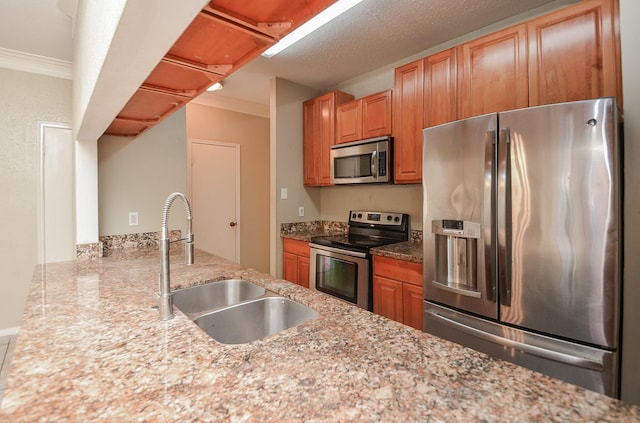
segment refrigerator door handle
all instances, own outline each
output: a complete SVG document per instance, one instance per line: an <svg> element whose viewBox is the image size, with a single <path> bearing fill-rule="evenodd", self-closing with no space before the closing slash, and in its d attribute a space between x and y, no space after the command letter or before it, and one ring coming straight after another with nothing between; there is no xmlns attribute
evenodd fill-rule
<svg viewBox="0 0 640 423"><path fill-rule="evenodd" d="M540 347L531 344L527 344L500 336L489 333L455 320L451 317L445 316L433 310L424 310L427 314L451 327L477 337L483 340L495 343L496 344L510 347L523 352L543 358L574 366L601 372L605 369L602 362L593 360L583 357L573 355Z"/></svg>
<svg viewBox="0 0 640 423"><path fill-rule="evenodd" d="M496 244L496 240L495 231L496 223L493 219L494 213L494 207L497 191L496 176L496 166L495 168L497 148L496 131L492 130L485 132L485 166L484 173L485 177L484 208L484 233L482 238L484 239L484 278L486 286L486 299L492 302L497 302L496 289L496 282L495 271L496 267L495 256L493 249Z"/></svg>
<svg viewBox="0 0 640 423"><path fill-rule="evenodd" d="M499 181L498 204L498 223L497 246L498 278L500 289L500 299L501 305L507 306L511 306L512 283L511 278L511 268L512 264L511 247L511 203L512 199L511 192L511 142L509 129L502 129L499 131L498 148L498 177Z"/></svg>

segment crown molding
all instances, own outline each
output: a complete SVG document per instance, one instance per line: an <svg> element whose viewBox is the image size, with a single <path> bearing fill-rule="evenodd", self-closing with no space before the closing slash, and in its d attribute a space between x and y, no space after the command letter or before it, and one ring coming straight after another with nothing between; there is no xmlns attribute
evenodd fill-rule
<svg viewBox="0 0 640 423"><path fill-rule="evenodd" d="M0 67L15 70L39 74L49 76L67 79L72 79L72 62L61 60L13 50L0 47Z"/></svg>

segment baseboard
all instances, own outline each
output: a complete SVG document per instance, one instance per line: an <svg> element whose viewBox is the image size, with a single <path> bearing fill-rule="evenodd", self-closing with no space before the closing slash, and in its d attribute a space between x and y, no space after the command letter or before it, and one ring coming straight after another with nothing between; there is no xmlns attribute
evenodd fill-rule
<svg viewBox="0 0 640 423"><path fill-rule="evenodd" d="M0 329L0 337L7 336L17 335L19 331L19 327L14 327L10 328Z"/></svg>

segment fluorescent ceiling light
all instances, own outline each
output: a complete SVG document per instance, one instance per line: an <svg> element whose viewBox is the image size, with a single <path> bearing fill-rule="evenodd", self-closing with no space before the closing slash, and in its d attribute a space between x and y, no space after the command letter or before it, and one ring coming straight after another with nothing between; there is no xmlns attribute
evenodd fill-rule
<svg viewBox="0 0 640 423"><path fill-rule="evenodd" d="M299 27L283 38L277 43L262 53L262 56L267 57L271 57L285 49L338 16L350 9L362 1L363 0L339 0Z"/></svg>
<svg viewBox="0 0 640 423"><path fill-rule="evenodd" d="M208 92L214 91L222 90L223 86L222 82L216 82L216 83L210 86L206 91L210 91Z"/></svg>

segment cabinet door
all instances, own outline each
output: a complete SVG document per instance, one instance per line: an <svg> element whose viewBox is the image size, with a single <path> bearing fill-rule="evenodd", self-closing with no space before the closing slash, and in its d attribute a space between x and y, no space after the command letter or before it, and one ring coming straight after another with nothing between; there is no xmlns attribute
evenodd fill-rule
<svg viewBox="0 0 640 423"><path fill-rule="evenodd" d="M459 118L465 118L495 112L527 107L529 103L528 98L528 78L526 24L522 24L502 30L458 46L458 106Z"/></svg>
<svg viewBox="0 0 640 423"><path fill-rule="evenodd" d="M310 258L306 257L298 256L298 276L297 283L305 288L309 288L310 266Z"/></svg>
<svg viewBox="0 0 640 423"><path fill-rule="evenodd" d="M385 277L374 276L373 283L373 309L374 313L384 316L388 318L403 323L403 301L402 296L403 294L402 283L391 279L383 278Z"/></svg>
<svg viewBox="0 0 640 423"><path fill-rule="evenodd" d="M318 118L319 126L319 134L317 156L316 155L318 174L318 185L331 185L330 170L330 149L335 143L335 97L334 93L328 93L318 98L319 104L319 114Z"/></svg>
<svg viewBox="0 0 640 423"><path fill-rule="evenodd" d="M452 48L428 57L424 59L424 104L423 127L429 127L457 120L457 86L456 77L457 73L456 62L456 49Z"/></svg>
<svg viewBox="0 0 640 423"><path fill-rule="evenodd" d="M345 103L337 107L336 112L336 143L344 143L362 139L362 99L346 103Z"/></svg>
<svg viewBox="0 0 640 423"><path fill-rule="evenodd" d="M392 100L392 91L389 90L368 96L362 99L362 138L366 139L380 136L391 135L392 131L392 120L391 116Z"/></svg>
<svg viewBox="0 0 640 423"><path fill-rule="evenodd" d="M423 78L424 70L423 59L400 67L395 70L394 94L393 99L393 127L394 135L395 163L394 167L395 171L394 179L396 183L421 183L422 175L422 152L423 106Z"/></svg>
<svg viewBox="0 0 640 423"><path fill-rule="evenodd" d="M305 186L325 186L331 184L330 171L330 150L335 141L335 125L336 105L351 101L354 97L350 94L339 91L334 91L304 102L303 106L303 181Z"/></svg>
<svg viewBox="0 0 640 423"><path fill-rule="evenodd" d="M592 0L579 3L533 20L528 23L530 88L530 106L618 95L620 101L618 86L619 77L618 38L615 29L614 19L617 14L611 0Z"/></svg>
<svg viewBox="0 0 640 423"><path fill-rule="evenodd" d="M405 283L403 286L403 322L407 325L420 330L423 330L423 307L424 299L422 286L419 286Z"/></svg>
<svg viewBox="0 0 640 423"><path fill-rule="evenodd" d="M286 252L283 252L283 279L297 284L299 279L298 274L298 256L294 254Z"/></svg>

